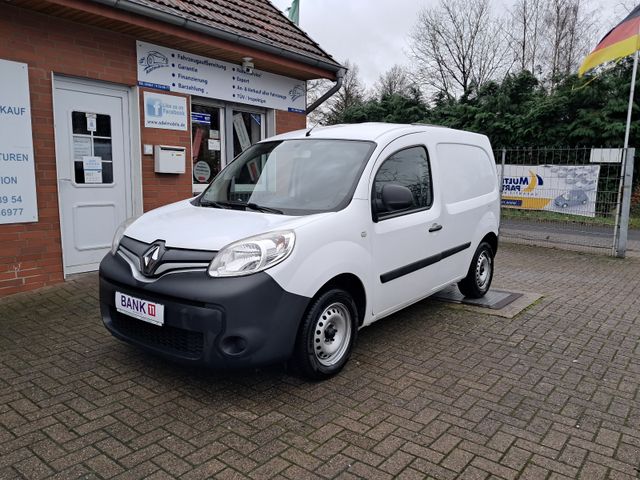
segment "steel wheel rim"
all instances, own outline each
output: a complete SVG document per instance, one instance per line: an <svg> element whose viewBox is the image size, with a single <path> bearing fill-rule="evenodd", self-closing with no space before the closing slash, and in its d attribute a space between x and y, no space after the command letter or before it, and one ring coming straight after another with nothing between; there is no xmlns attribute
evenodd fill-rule
<svg viewBox="0 0 640 480"><path fill-rule="evenodd" d="M337 302L328 306L318 317L314 327L313 338L313 346L314 354L319 363L324 366L332 366L336 364L343 358L349 347L352 331L351 315L348 308L342 303Z"/></svg>
<svg viewBox="0 0 640 480"><path fill-rule="evenodd" d="M476 281L477 285L480 290L484 290L488 285L491 275L492 264L491 259L487 252L483 251L479 256L477 261L476 268Z"/></svg>

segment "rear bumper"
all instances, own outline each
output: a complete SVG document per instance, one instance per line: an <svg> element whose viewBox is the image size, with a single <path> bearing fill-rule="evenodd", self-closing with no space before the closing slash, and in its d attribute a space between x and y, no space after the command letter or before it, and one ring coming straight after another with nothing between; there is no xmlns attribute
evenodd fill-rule
<svg viewBox="0 0 640 480"><path fill-rule="evenodd" d="M100 307L104 325L116 337L151 352L185 363L221 368L238 368L255 367L286 360L291 356L300 320L309 302L308 298L286 292L267 274L263 272L244 277L228 278L211 278L203 271L183 272L165 275L153 282L142 282L133 277L129 264L121 257L108 254L100 264ZM118 312L115 305L115 291L164 305L164 326L157 326Z"/></svg>

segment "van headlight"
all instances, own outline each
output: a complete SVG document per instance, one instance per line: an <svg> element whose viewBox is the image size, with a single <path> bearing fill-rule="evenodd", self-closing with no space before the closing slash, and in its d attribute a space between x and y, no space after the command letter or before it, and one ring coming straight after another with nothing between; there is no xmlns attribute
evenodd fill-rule
<svg viewBox="0 0 640 480"><path fill-rule="evenodd" d="M292 252L295 242L295 235L293 231L282 231L278 232L272 232L248 238L229 244L221 250L212 261L208 269L209 275L213 277L228 277L248 275L262 271L272 267L286 259Z"/></svg>
<svg viewBox="0 0 640 480"><path fill-rule="evenodd" d="M111 251L112 254L115 255L119 246L121 240L126 230L139 216L135 216L127 219L120 224L116 230L113 237Z"/></svg>

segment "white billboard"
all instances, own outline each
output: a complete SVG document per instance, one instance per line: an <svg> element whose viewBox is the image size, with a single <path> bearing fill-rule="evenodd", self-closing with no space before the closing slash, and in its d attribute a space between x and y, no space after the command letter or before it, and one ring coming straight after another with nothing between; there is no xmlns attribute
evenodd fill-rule
<svg viewBox="0 0 640 480"><path fill-rule="evenodd" d="M541 210L559 212L574 215L595 217L596 211L596 200L600 165L573 166L555 165L532 166L528 165L504 165L502 203L503 207L531 210Z"/></svg>
<svg viewBox="0 0 640 480"><path fill-rule="evenodd" d="M230 63L144 42L137 41L138 68L137 75L140 86L229 101L261 107L303 113L306 107L306 81L295 79L255 69L250 73L245 73L240 65Z"/></svg>
<svg viewBox="0 0 640 480"><path fill-rule="evenodd" d="M624 149L620 148L592 148L590 154L590 163L621 163L622 161Z"/></svg>
<svg viewBox="0 0 640 480"><path fill-rule="evenodd" d="M0 224L34 222L38 220L33 146L28 71L27 64L0 59L0 76L2 83L0 90Z"/></svg>

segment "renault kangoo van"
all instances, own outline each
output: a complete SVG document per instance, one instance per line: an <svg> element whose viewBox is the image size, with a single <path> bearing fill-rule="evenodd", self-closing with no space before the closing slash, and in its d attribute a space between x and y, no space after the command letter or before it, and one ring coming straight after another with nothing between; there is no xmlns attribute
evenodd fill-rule
<svg viewBox="0 0 640 480"><path fill-rule="evenodd" d="M456 282L465 296L482 297L491 285L498 242L499 212L499 186L490 142L484 135L425 125L361 124L315 128L276 136L251 146L221 171L202 194L149 212L120 226L114 238L113 246L100 265L101 312L105 326L116 337L156 353L188 363L220 367L253 367L287 360L308 378L323 379L336 373L347 363L359 330Z"/></svg>

